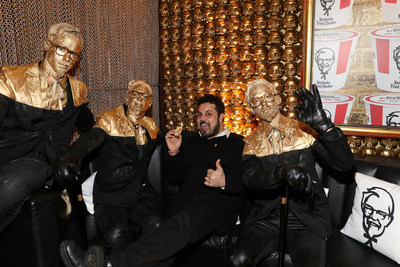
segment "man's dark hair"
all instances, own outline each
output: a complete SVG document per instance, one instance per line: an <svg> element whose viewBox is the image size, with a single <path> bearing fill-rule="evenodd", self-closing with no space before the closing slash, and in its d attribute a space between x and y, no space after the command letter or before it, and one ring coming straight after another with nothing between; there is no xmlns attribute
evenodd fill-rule
<svg viewBox="0 0 400 267"><path fill-rule="evenodd" d="M197 104L199 106L204 103L208 103L215 104L218 117L221 113L225 113L225 108L224 104L219 97L209 94L205 94L205 95L198 99Z"/></svg>

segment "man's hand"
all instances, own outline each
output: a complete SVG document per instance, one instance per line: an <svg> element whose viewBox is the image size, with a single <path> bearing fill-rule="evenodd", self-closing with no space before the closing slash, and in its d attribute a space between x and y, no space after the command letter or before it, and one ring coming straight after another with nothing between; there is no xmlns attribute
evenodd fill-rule
<svg viewBox="0 0 400 267"><path fill-rule="evenodd" d="M296 110L297 116L299 120L309 125L320 135L321 135L329 129L334 126L331 120L327 117L325 112L323 109L321 100L319 92L317 87L314 83L312 86L312 93L303 87L300 87L300 91L296 91L295 93L302 103L297 104Z"/></svg>
<svg viewBox="0 0 400 267"><path fill-rule="evenodd" d="M274 174L282 183L286 182L293 191L306 193L307 194L312 194L313 189L312 186L312 180L311 176L307 170L301 166L284 164L286 165L281 165L277 166L274 170Z"/></svg>
<svg viewBox="0 0 400 267"><path fill-rule="evenodd" d="M207 175L206 175L204 184L207 186L212 187L225 187L226 183L225 182L225 175L223 169L220 164L220 160L219 158L216 162L216 170L210 169L207 170Z"/></svg>
<svg viewBox="0 0 400 267"><path fill-rule="evenodd" d="M175 129L171 129L165 136L166 144L167 144L170 155L172 155L172 156L178 153L179 151L179 149L182 143L182 136L180 133L177 137L175 134Z"/></svg>
<svg viewBox="0 0 400 267"><path fill-rule="evenodd" d="M55 173L55 178L58 182L62 184L64 183L68 183L76 181L79 176L80 178L81 172L80 168L76 162L67 156L63 156L57 163Z"/></svg>

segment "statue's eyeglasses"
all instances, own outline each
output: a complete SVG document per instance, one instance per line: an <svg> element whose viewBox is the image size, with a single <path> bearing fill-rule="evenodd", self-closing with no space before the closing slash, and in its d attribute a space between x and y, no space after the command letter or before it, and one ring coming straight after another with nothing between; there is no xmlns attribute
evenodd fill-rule
<svg viewBox="0 0 400 267"><path fill-rule="evenodd" d="M77 53L69 50L65 47L57 45L51 41L49 40L48 40L50 44L54 46L56 49L56 54L60 56L65 56L63 55L69 54L71 59L71 60L76 61L80 59L81 55L80 53Z"/></svg>
<svg viewBox="0 0 400 267"><path fill-rule="evenodd" d="M275 99L276 94L266 93L260 97L255 97L251 98L250 102L250 106L253 108L255 108L259 107L262 103L264 101L268 103L273 102Z"/></svg>
<svg viewBox="0 0 400 267"><path fill-rule="evenodd" d="M136 91L132 91L130 94L130 96L136 99L144 100L148 100L151 99L152 95L153 94L149 94Z"/></svg>

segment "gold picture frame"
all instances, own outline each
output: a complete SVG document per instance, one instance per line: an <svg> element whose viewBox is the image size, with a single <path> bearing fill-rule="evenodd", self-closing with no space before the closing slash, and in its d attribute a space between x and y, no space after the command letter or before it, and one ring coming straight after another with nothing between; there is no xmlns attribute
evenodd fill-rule
<svg viewBox="0 0 400 267"><path fill-rule="evenodd" d="M315 11L315 7L316 1L312 0L304 0L304 12L303 25L304 23L303 32L304 35L303 40L303 59L302 66L303 70L302 85L307 88L311 88L312 82L313 59L314 39L314 29ZM378 126L359 124L337 124L343 131L346 135L359 136L367 136L385 138L400 138L400 127L388 126Z"/></svg>

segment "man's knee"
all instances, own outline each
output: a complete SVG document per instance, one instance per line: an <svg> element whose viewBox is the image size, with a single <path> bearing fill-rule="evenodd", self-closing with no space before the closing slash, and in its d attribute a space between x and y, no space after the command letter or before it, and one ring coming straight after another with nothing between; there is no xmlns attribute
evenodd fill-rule
<svg viewBox="0 0 400 267"><path fill-rule="evenodd" d="M125 226L119 225L120 226L115 226L104 231L104 235L105 239L108 244L109 247L114 251L121 251L129 244L133 242L129 229Z"/></svg>
<svg viewBox="0 0 400 267"><path fill-rule="evenodd" d="M251 260L247 251L245 250L236 250L229 258L230 266L235 267L241 267L248 266L252 266Z"/></svg>

